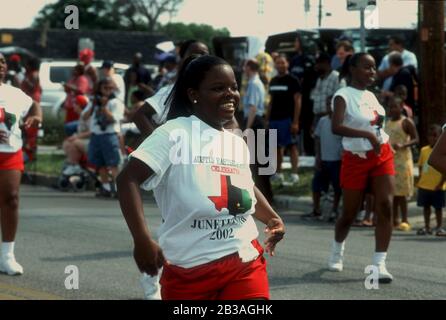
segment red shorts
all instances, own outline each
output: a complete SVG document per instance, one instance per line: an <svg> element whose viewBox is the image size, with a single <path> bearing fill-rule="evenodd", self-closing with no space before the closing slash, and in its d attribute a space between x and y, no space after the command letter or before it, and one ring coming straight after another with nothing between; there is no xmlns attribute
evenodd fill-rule
<svg viewBox="0 0 446 320"><path fill-rule="evenodd" d="M263 255L263 249L257 240L253 240L253 244L260 254L256 260L247 263L243 263L237 253L229 255L217 260L205 264L190 268L186 268L170 265L164 265L160 281L161 287L161 295L163 300L236 300L259 299L269 299L269 287L266 269L266 261Z"/></svg>
<svg viewBox="0 0 446 320"><path fill-rule="evenodd" d="M14 153L4 153L0 152L0 170L13 170L24 171L24 162L22 150L20 148L20 150Z"/></svg>
<svg viewBox="0 0 446 320"><path fill-rule="evenodd" d="M389 144L387 143L381 146L381 152L378 156L373 150L367 152L366 155L367 159L362 158L359 156L348 151L344 152L342 157L341 174L341 188L346 189L361 190L366 189L369 178L386 175L395 175L394 162L394 156Z"/></svg>

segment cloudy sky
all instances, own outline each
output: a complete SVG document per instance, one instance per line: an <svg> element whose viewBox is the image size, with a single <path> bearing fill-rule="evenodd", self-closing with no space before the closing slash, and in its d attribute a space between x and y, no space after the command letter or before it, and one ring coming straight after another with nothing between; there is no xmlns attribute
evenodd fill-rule
<svg viewBox="0 0 446 320"><path fill-rule="evenodd" d="M209 24L215 27L227 27L233 36L244 35L257 35L261 36L288 31L298 28L309 28L317 26L318 0L310 0L310 9L309 13L304 13L304 0L184 0L179 12L171 21L192 22ZM375 12L375 19L381 27L409 27L416 23L417 17L417 0L377 0L377 8ZM55 2L55 0L2 0L3 7L0 11L0 28L26 28L31 24L35 15L45 4ZM322 27L331 27L342 28L359 26L359 12L346 11L346 0L322 0L324 14L332 14L328 16L324 15L322 22ZM164 22L169 21L169 17L163 17ZM397 18L395 12L399 12Z"/></svg>

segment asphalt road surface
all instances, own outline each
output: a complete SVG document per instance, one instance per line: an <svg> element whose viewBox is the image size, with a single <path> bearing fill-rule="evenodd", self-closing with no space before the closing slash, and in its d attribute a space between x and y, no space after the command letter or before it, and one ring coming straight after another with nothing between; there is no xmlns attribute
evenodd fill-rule
<svg viewBox="0 0 446 320"><path fill-rule="evenodd" d="M139 273L132 259L132 240L116 200L95 199L92 193L64 193L42 187L21 186L21 217L16 246L16 258L24 267L25 275L13 277L0 274L0 299L142 299L142 293L139 283ZM353 228L346 245L346 255L343 273L332 273L327 270L327 259L333 235L333 224L302 220L300 215L309 208L302 208L302 212L280 212L287 226L286 238L278 245L276 257L268 258L271 298L283 300L312 299L446 299L446 240L432 236L416 236L414 231L407 233L398 231L394 233L388 257L388 268L395 278L392 284L381 284L378 289L366 289L364 282L366 275L363 270L370 264L374 248L374 238L373 229ZM150 198L145 201L146 216L153 231L160 225L160 215L155 203ZM73 270L79 270L79 289L66 289L67 277L73 277Z"/></svg>

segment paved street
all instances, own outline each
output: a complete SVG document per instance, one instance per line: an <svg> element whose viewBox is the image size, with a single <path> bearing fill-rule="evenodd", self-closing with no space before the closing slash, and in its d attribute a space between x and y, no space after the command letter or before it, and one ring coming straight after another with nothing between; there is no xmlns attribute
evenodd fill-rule
<svg viewBox="0 0 446 320"><path fill-rule="evenodd" d="M17 260L24 266L25 274L18 277L0 276L0 299L142 299L138 272L132 258L132 245L131 238L116 200L96 200L92 193L63 193L42 187L21 186L21 219L16 247ZM291 211L281 212L287 227L286 239L278 246L277 257L268 258L272 299L446 299L446 239L416 236L414 232L407 233L396 231L394 235L388 259L388 268L395 278L394 284L380 286L379 290L366 290L364 286L364 269L371 261L374 246L373 229L353 228L346 246L345 270L341 273L330 273L325 266L333 233L333 225L320 222L304 221L298 216L307 209L303 206L301 212ZM79 268L79 290L66 290L64 283L66 277L65 268L73 264ZM159 212L153 201L145 200L146 217L154 230L160 223ZM411 216L420 212L412 210ZM412 221L420 221L419 216Z"/></svg>

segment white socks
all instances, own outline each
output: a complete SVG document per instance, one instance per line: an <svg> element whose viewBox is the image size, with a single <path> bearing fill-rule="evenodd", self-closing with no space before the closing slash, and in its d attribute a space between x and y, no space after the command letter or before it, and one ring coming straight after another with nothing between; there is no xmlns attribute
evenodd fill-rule
<svg viewBox="0 0 446 320"><path fill-rule="evenodd" d="M373 256L373 265L380 265L385 263L386 257L387 256L387 252L375 252Z"/></svg>
<svg viewBox="0 0 446 320"><path fill-rule="evenodd" d="M2 258L11 257L15 256L14 255L14 250L15 242L2 242L1 248L1 252Z"/></svg>
<svg viewBox="0 0 446 320"><path fill-rule="evenodd" d="M332 247L334 252L342 254L344 250L345 246L345 241L341 242L336 242L338 241L333 240Z"/></svg>

